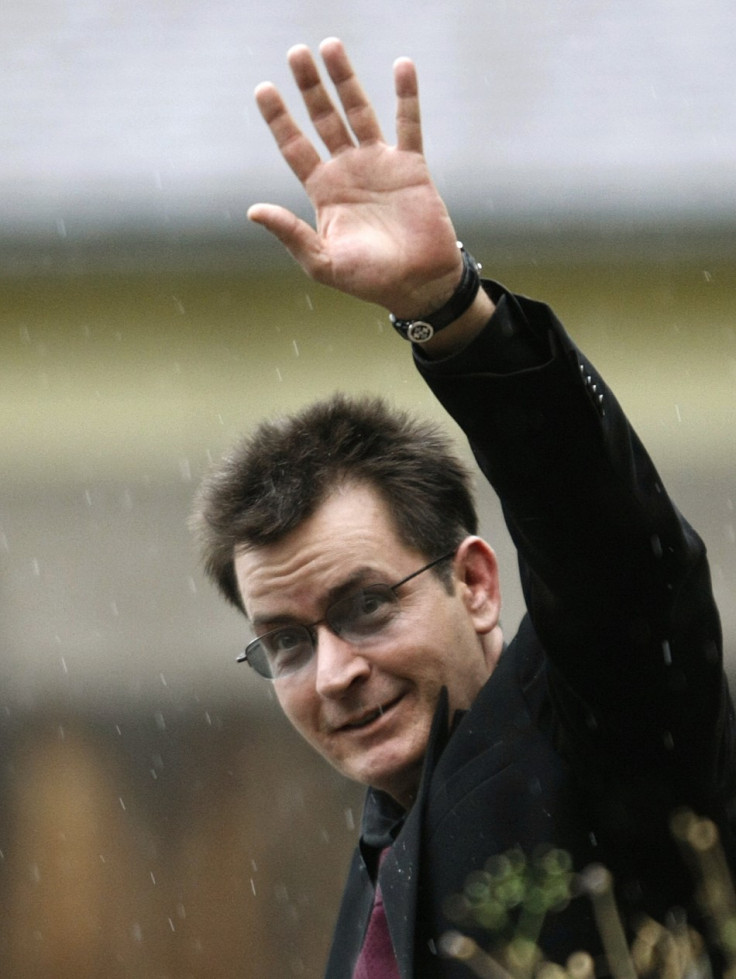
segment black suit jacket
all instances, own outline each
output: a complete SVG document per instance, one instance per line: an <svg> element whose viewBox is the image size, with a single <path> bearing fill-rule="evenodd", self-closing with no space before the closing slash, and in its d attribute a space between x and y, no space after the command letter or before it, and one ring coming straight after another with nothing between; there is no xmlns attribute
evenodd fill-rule
<svg viewBox="0 0 736 979"><path fill-rule="evenodd" d="M642 913L661 919L674 906L686 907L693 923L706 931L694 893L695 881L672 839L668 820L677 807L689 807L716 820L728 853L733 853L731 821L735 802L733 713L721 661L721 637L703 544L671 503L653 466L610 391L546 306L509 294L487 282L498 308L486 331L459 356L436 364L417 359L419 368L441 402L465 431L480 467L497 491L518 553L528 615L471 709L460 719L448 717L446 699L439 703L418 796L379 872L384 902L402 977L468 979L467 967L438 955L440 937L450 926L446 902L491 855L519 849L530 855L550 845L568 852L577 871L596 861L613 871L622 918L631 926ZM327 979L349 979L370 913L374 888L365 845L353 858L327 970ZM539 942L547 958L560 962L580 948L599 954L599 937L587 898L577 896L562 910L547 914ZM486 946L493 944L492 932L462 928Z"/></svg>

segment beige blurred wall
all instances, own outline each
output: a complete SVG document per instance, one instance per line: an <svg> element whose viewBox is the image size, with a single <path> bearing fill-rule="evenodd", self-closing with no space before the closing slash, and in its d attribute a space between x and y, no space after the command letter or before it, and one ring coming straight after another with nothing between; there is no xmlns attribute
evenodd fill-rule
<svg viewBox="0 0 736 979"><path fill-rule="evenodd" d="M216 273L216 256L210 256L209 268L126 272L32 276L2 282L0 306L0 433L3 449L0 525L4 654L0 672L6 697L33 697L36 693L115 697L161 688L161 675L175 687L227 693L231 688L232 653L242 641L241 625L202 582L185 524L192 495L201 471L258 418L296 407L336 389L377 392L439 419L442 415L414 372L408 348L398 340L381 310L352 302L312 284L290 265L279 265L269 274L248 274L257 259L244 250L240 269ZM612 384L678 499L709 543L726 618L731 622L728 585L733 582L736 347L733 321L736 275L731 258L720 250L660 262L568 253L566 263L532 247L514 263L499 261L494 245L479 243L486 270L518 290L548 300ZM512 554L507 575L507 615L518 618L519 610ZM485 531L505 550L496 511L488 506Z"/></svg>
<svg viewBox="0 0 736 979"><path fill-rule="evenodd" d="M243 642L243 625L202 580L185 526L191 497L204 466L255 420L338 389L383 392L401 405L441 418L381 310L359 306L309 283L288 264L256 275L260 259L244 252L240 269L217 272L216 254L196 266L36 275L5 279L0 290L0 420L4 467L0 493L0 898L3 914L0 972L6 977L318 976L360 812L360 794L311 756L284 724L268 690L233 661ZM666 262L614 256L531 250L510 262L482 242L475 249L487 271L513 288L549 301L608 379L644 437L678 503L707 540L724 621L729 665L736 657L733 593L736 580L736 397L736 270L720 246ZM510 632L521 611L512 552L499 526L498 510L486 491L481 491L484 528L499 549L507 578L505 620Z"/></svg>

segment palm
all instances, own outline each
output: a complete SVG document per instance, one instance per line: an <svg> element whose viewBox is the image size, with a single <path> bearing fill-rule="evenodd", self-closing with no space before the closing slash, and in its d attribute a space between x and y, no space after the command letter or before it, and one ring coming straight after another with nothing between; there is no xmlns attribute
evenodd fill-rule
<svg viewBox="0 0 736 979"><path fill-rule="evenodd" d="M448 215L432 183L421 155L398 150L381 143L344 151L337 157L320 164L304 184L315 210L318 265L311 269L314 277L360 298L394 307L395 302L387 301L387 292L404 293L406 280L419 275L438 246L440 267L449 244L450 261L455 263L454 234ZM438 237L438 224L443 233Z"/></svg>

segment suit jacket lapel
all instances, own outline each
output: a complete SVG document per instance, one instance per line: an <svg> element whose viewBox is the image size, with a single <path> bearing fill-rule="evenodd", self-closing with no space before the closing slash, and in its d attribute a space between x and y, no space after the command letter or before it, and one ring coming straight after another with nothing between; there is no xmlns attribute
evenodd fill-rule
<svg viewBox="0 0 736 979"><path fill-rule="evenodd" d="M450 733L448 692L444 687L440 695L429 738L420 784L415 802L408 814L403 827L381 867L379 876L388 924L402 979L414 979L414 947L416 936L416 921L419 869L423 814L432 776L438 760L447 743Z"/></svg>
<svg viewBox="0 0 736 979"><path fill-rule="evenodd" d="M433 829L427 822L430 808L436 817L452 804L453 793L447 793L448 784L463 780L463 774L471 775L472 762L482 754L485 774L503 768L509 761L510 743L530 722L522 689L538 686L540 662L529 626L525 621L520 632L528 630L527 643L532 652L520 658L505 651L491 678L469 711L450 721L447 689L441 691L429 738L418 795L390 852L384 861L379 875L389 927L402 979L414 979L416 942L428 941L417 918L422 839Z"/></svg>
<svg viewBox="0 0 736 979"><path fill-rule="evenodd" d="M451 802L450 796L445 800L447 784L463 777L462 770L479 752L485 754L491 768L502 767L506 760L509 714L524 714L512 693L517 681L504 682L504 674L515 671L512 665L514 658L505 653L494 672L498 674L486 686L473 706L451 730L447 690L442 689L431 729L417 798L380 870L379 876L388 924L402 979L414 979L417 944L427 940L421 921L417 921L419 876L422 839L432 829L426 825L428 809L441 814ZM373 900L373 887L362 859L357 852L347 883L325 979L345 979L347 966L357 958ZM536 655L526 664L519 679L522 689L537 673Z"/></svg>

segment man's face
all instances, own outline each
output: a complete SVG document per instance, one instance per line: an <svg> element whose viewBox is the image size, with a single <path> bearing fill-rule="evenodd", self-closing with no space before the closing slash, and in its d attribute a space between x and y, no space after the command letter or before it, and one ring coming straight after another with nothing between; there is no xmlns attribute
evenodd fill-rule
<svg viewBox="0 0 736 979"><path fill-rule="evenodd" d="M273 681L282 708L293 725L316 750L348 777L387 792L407 806L415 794L440 687L448 686L451 710L469 707L491 671L500 649L499 610L495 562L488 546L472 538L476 552L471 561L485 560L484 569L468 571L467 542L460 546L453 562L453 594L430 570L398 588L399 612L388 629L359 647L333 634L325 624L316 625L317 650L311 662L298 672ZM235 571L247 614L257 635L281 625L318 623L328 606L351 585L394 584L439 555L422 555L399 542L386 504L376 492L363 484L352 484L335 491L310 519L277 544L249 549L236 556Z"/></svg>

